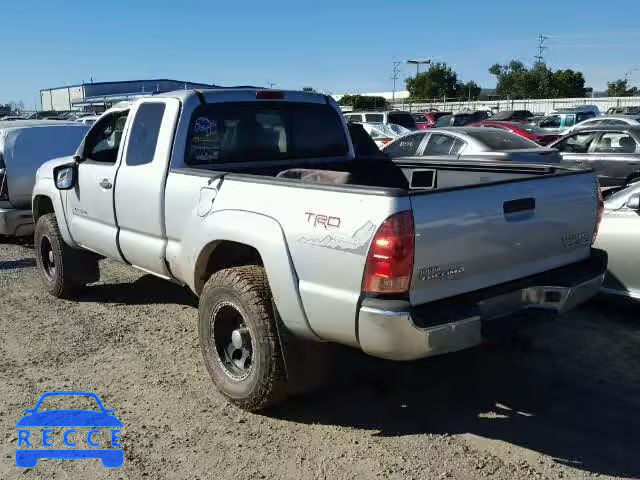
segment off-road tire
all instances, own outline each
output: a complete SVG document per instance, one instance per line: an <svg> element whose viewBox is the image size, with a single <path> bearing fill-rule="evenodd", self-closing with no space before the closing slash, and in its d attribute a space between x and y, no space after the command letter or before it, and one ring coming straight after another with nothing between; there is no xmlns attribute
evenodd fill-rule
<svg viewBox="0 0 640 480"><path fill-rule="evenodd" d="M74 249L66 244L60 232L55 214L45 214L39 218L35 226L34 241L35 256L41 279L47 291L52 295L59 298L69 298L82 287L99 279L98 257L92 253ZM52 270L45 267L49 260L43 258L42 245L48 240L54 261L55 268Z"/></svg>
<svg viewBox="0 0 640 480"><path fill-rule="evenodd" d="M247 411L256 411L275 405L287 397L287 383L285 367L277 330L270 289L264 269L259 266L242 266L220 270L213 274L206 283L200 297L199 310L199 339L206 367L213 381L220 391L234 404ZM234 378L226 371L214 342L212 324L216 307L223 303L231 306L240 313L251 337L252 355L251 369L247 377L242 379Z"/></svg>

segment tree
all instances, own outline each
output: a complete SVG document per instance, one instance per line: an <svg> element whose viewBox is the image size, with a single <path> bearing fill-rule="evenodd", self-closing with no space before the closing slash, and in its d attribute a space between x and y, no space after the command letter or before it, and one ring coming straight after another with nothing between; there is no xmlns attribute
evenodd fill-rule
<svg viewBox="0 0 640 480"><path fill-rule="evenodd" d="M347 95L345 95L337 102L342 106L352 106L356 110L364 110L383 109L387 108L387 101L384 97L378 96Z"/></svg>
<svg viewBox="0 0 640 480"><path fill-rule="evenodd" d="M316 92L316 91L313 87L309 86L306 86L302 88L302 91L309 92Z"/></svg>
<svg viewBox="0 0 640 480"><path fill-rule="evenodd" d="M639 94L638 88L636 87L629 88L627 79L618 79L607 83L607 96L612 97L616 97L633 96Z"/></svg>
<svg viewBox="0 0 640 480"><path fill-rule="evenodd" d="M536 62L529 70L521 61L513 60L506 65L494 64L489 68L489 72L497 77L496 95L517 99L522 98L551 98L574 97L584 97L586 91L583 73L569 69L553 71L544 62Z"/></svg>
<svg viewBox="0 0 640 480"><path fill-rule="evenodd" d="M428 70L415 76L406 79L406 87L410 94L410 97L422 99L440 98L445 96L450 97L456 97L459 92L459 84L456 72L449 66L445 63L438 62L431 65Z"/></svg>
<svg viewBox="0 0 640 480"><path fill-rule="evenodd" d="M584 97L586 93L585 84L585 80L582 72L574 71L570 69L558 70L552 73L552 96L557 98Z"/></svg>
<svg viewBox="0 0 640 480"><path fill-rule="evenodd" d="M459 82L457 86L458 93L457 96L461 98L476 99L479 97L482 89L475 81L469 81L465 83Z"/></svg>

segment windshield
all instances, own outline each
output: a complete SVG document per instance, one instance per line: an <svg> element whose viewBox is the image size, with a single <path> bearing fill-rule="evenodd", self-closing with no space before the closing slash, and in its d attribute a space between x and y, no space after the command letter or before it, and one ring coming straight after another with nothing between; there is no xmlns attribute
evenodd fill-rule
<svg viewBox="0 0 640 480"><path fill-rule="evenodd" d="M370 133L373 138L378 138L382 137L389 138L395 138L400 135L394 130L390 124L376 124L374 125L370 125Z"/></svg>
<svg viewBox="0 0 640 480"><path fill-rule="evenodd" d="M414 120L411 114L403 112L392 112L388 114L388 123L391 123L400 125L411 130L416 129L416 125Z"/></svg>
<svg viewBox="0 0 640 480"><path fill-rule="evenodd" d="M472 137L487 146L489 150L497 151L501 151L522 149L541 148L538 144L510 132L496 129L488 129L484 131L480 130L466 132Z"/></svg>
<svg viewBox="0 0 640 480"><path fill-rule="evenodd" d="M339 113L328 105L321 104L282 102L254 102L238 103L228 102L202 105L195 109L190 124L186 150L185 163L190 164L232 163L247 162L343 156L348 155L348 144Z"/></svg>
<svg viewBox="0 0 640 480"><path fill-rule="evenodd" d="M398 135L404 135L411 132L411 130L402 126L397 124L390 123L386 125L389 129Z"/></svg>

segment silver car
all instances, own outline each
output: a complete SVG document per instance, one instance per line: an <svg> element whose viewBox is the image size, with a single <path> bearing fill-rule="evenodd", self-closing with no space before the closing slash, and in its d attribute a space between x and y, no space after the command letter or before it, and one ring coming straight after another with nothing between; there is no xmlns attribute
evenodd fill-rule
<svg viewBox="0 0 640 480"><path fill-rule="evenodd" d="M561 162L561 155L555 150L543 147L527 139L505 130L477 127L452 127L450 128L434 128L409 134L401 137L384 147L383 151L391 158L402 157L439 157L448 156L452 159L470 159L474 158L512 161L528 163L541 163L550 164Z"/></svg>
<svg viewBox="0 0 640 480"><path fill-rule="evenodd" d="M609 127L630 126L628 125L636 126L640 125L640 115L605 115L583 121L564 131L563 134L568 134L580 129L598 127Z"/></svg>
<svg viewBox="0 0 640 480"><path fill-rule="evenodd" d="M609 256L608 269L603 288L603 292L640 300L640 273L638 269L638 262L640 235L640 182L636 182L627 187L612 194L605 199L603 217L594 246L607 251Z"/></svg>

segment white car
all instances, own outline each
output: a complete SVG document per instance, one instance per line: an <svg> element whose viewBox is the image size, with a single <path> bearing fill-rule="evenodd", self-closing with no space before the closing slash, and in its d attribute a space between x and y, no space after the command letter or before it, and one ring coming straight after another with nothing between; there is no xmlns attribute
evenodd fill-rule
<svg viewBox="0 0 640 480"><path fill-rule="evenodd" d="M378 147L378 148L382 148L396 139L406 134L411 133L411 130L396 124L372 123L362 123L362 125L365 130L372 138Z"/></svg>
<svg viewBox="0 0 640 480"><path fill-rule="evenodd" d="M572 133L573 131L585 128L618 126L633 125L640 125L640 115L607 115L585 120L577 124L562 133L567 134Z"/></svg>

